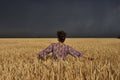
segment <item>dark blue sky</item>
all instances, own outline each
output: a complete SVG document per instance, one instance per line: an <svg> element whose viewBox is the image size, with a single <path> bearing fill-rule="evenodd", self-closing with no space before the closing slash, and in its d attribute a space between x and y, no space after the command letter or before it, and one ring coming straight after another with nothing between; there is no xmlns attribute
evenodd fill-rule
<svg viewBox="0 0 120 80"><path fill-rule="evenodd" d="M83 36L90 37L116 37L120 35L120 1L118 0L59 0L61 1L53 0L1 0L0 3L0 35L8 35L6 36L15 35L38 35L43 37L56 36L56 31L61 30L63 30L67 32L68 34L68 36L75 37L85 37Z"/></svg>

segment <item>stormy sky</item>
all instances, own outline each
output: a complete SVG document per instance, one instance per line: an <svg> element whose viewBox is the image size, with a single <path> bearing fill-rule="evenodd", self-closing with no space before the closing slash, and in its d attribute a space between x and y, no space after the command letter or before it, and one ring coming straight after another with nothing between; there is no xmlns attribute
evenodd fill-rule
<svg viewBox="0 0 120 80"><path fill-rule="evenodd" d="M0 3L0 36L6 36L8 37L12 35L16 36L20 35L24 36L25 35L29 35L43 37L55 37L56 35L56 31L61 30L65 31L68 35L70 37L115 37L120 36L120 1L118 0L1 0Z"/></svg>

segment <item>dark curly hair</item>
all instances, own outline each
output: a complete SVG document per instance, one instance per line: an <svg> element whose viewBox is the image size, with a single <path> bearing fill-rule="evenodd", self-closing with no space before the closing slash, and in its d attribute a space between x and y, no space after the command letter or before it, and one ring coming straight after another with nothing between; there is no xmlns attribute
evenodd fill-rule
<svg viewBox="0 0 120 80"><path fill-rule="evenodd" d="M63 31L57 31L58 40L63 43L64 42L66 37L66 33Z"/></svg>

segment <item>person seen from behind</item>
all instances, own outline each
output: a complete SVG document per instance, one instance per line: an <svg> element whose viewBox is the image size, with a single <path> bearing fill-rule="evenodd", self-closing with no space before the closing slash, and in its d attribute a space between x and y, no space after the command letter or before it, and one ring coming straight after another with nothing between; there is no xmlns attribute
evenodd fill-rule
<svg viewBox="0 0 120 80"><path fill-rule="evenodd" d="M52 52L52 56L55 60L59 58L63 59L64 61L66 57L68 54L69 54L73 56L74 57L82 57L88 60L92 60L95 58L88 57L84 54L72 48L71 46L64 44L66 37L66 33L63 31L57 31L58 42L56 43L52 43L46 48L38 53L38 57L37 55L38 59L40 59L44 57L44 56Z"/></svg>

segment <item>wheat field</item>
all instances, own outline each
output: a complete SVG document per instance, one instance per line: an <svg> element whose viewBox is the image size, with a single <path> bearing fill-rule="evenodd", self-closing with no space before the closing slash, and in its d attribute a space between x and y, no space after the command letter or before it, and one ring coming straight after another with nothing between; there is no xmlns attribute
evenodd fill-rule
<svg viewBox="0 0 120 80"><path fill-rule="evenodd" d="M48 45L52 43L57 42L57 39L55 38L1 38L0 41L0 80L120 80L120 39L114 38L70 38L66 39L66 44L71 46L75 49L81 52L90 57L94 57L94 60L92 61L87 60L81 57L79 58L75 58L69 55L67 56L65 61L59 59L55 61L51 56L52 53L46 56L44 60L39 60L32 56L38 54L41 50L45 49Z"/></svg>

